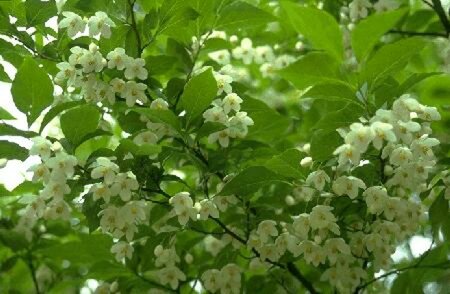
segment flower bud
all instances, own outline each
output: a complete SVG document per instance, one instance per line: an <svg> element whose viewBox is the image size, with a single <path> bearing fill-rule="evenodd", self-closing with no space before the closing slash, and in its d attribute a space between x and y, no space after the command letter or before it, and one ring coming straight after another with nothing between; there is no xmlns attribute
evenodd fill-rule
<svg viewBox="0 0 450 294"><path fill-rule="evenodd" d="M308 168L312 166L313 162L313 161L311 157L307 157L303 158L300 162L300 165L305 168Z"/></svg>
<svg viewBox="0 0 450 294"><path fill-rule="evenodd" d="M160 256L162 253L164 249L163 249L162 245L157 245L154 250L154 251L155 256Z"/></svg>
<svg viewBox="0 0 450 294"><path fill-rule="evenodd" d="M187 253L184 258L186 263L189 264L191 264L192 263L194 258L193 257L191 254Z"/></svg>

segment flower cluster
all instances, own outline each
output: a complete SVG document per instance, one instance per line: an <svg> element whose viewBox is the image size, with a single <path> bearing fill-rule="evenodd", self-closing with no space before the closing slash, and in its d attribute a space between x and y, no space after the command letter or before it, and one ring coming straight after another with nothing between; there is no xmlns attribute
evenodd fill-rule
<svg viewBox="0 0 450 294"><path fill-rule="evenodd" d="M353 291L367 276L363 261L368 260L375 271L387 268L390 264L390 258L398 244L416 232L425 216L424 208L419 198L413 196L427 189L428 175L436 163L432 149L439 141L431 136L430 122L441 118L435 108L422 105L407 94L395 100L391 110L380 109L370 120L352 124L348 130L338 129L346 143L337 148L334 154L338 157L338 165L331 168L332 176L326 169L317 169L309 174L301 187L296 192L302 200L310 202L316 196L317 203L309 213L302 213L295 217L292 224L279 223L269 219L261 221L256 230L252 232L247 245L259 253L261 261L277 262L285 253L290 252L294 257L301 256L309 265L327 267L321 278L343 292ZM369 162L376 161L380 164L382 173L379 185L368 186L365 182L353 174L356 169L364 165L365 155ZM334 214L335 208L333 203L346 196L350 205L358 205L365 215L360 215L349 221L340 219ZM312 158L301 161L304 167L313 167ZM369 156L374 150L380 155L374 159ZM282 227L282 233L277 229L278 224ZM293 197L289 202L296 203Z"/></svg>
<svg viewBox="0 0 450 294"><path fill-rule="evenodd" d="M138 145L153 144L157 143L160 139L166 136L171 136L175 135L174 131L166 124L162 123L153 122L147 117L141 114L140 120L146 123L147 130L141 132L135 136L133 141ZM150 109L157 110L168 110L169 105L166 101L161 98L156 98L158 99L153 100L150 105Z"/></svg>
<svg viewBox="0 0 450 294"><path fill-rule="evenodd" d="M212 103L213 107L207 110L202 114L206 122L214 122L223 124L225 129L211 134L209 135L208 140L211 143L218 141L222 147L228 147L230 138L244 138L248 132L248 126L252 126L254 123L252 119L244 112L240 111L241 106L240 105L243 101L236 93L231 93L226 95L223 99L217 99Z"/></svg>
<svg viewBox="0 0 450 294"><path fill-rule="evenodd" d="M157 275L160 281L164 285L169 284L171 288L175 290L178 286L180 281L185 281L186 277L184 273L175 265L180 262L180 259L176 252L174 247L170 248L164 249L162 245L157 245L154 250L154 253L156 257L155 262L155 267L164 267L158 270Z"/></svg>
<svg viewBox="0 0 450 294"><path fill-rule="evenodd" d="M374 4L367 0L353 0L348 6L348 13L351 20L355 22L360 19L366 18L369 14L369 10L372 8L377 12L389 11L392 10L397 9L400 5L399 1L395 0L379 0Z"/></svg>
<svg viewBox="0 0 450 294"><path fill-rule="evenodd" d="M205 289L213 293L218 292L225 294L226 293L240 293L241 283L241 269L235 264L230 263L224 266L221 270L215 269L210 269L206 271L202 274L201 279L203 281L203 285Z"/></svg>
<svg viewBox="0 0 450 294"><path fill-rule="evenodd" d="M30 155L39 156L41 163L34 165L28 170L33 172L32 182L42 182L44 186L39 195L27 207L24 214L19 221L16 230L23 232L28 239L32 238L31 230L36 222L40 218L69 220L71 208L63 197L71 192L68 181L74 177L77 160L74 156L66 154L59 145L53 144L48 140L42 137L36 137L32 139L33 144L30 150Z"/></svg>
<svg viewBox="0 0 450 294"><path fill-rule="evenodd" d="M71 53L67 62L62 62L57 64L59 71L55 78L55 82L59 84L66 82L68 90L72 90L80 89L80 93L87 102L97 103L106 101L114 105L117 95L124 99L129 107L133 106L138 101L144 104L148 100L145 92L147 88L145 84L137 82L134 79L144 80L148 78L148 73L145 67L145 61L139 57L135 59L125 54L124 48L117 48L106 55L106 60L102 55L95 44L91 44L88 50L77 46L70 49ZM101 73L105 68L116 69L123 72L125 77L128 81L116 77L108 81L103 80Z"/></svg>
<svg viewBox="0 0 450 294"><path fill-rule="evenodd" d="M111 38L111 28L116 27L115 23L111 20L105 12L99 11L89 18L83 18L77 14L69 11L65 11L61 14L65 17L59 22L58 27L62 29L66 28L67 35L71 38L78 34L84 32L87 24L89 32L90 37L99 36L106 38Z"/></svg>
<svg viewBox="0 0 450 294"><path fill-rule="evenodd" d="M120 241L114 244L111 250L116 256L117 261L121 261L124 257L131 258L133 252L133 248L130 243L138 230L137 225L143 222L146 218L146 206L144 201L140 200L132 200L133 193L140 187L134 175L130 172L126 173L120 173L118 166L109 159L104 157L99 157L92 166L91 175L92 180L102 179L102 182L93 184L89 190L92 195L92 199L95 201L103 200L103 204L102 209L99 214L100 218L100 225L103 231L111 233L115 239L120 239L125 237L126 241Z"/></svg>

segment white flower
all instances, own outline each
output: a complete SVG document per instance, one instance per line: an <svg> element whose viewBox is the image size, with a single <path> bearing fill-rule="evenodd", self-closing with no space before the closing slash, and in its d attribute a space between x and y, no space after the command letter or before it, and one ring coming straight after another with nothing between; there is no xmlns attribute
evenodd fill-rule
<svg viewBox="0 0 450 294"><path fill-rule="evenodd" d="M224 111L225 110L221 107L219 106L215 106L211 108L206 110L203 114L203 116L206 122L216 122L224 124L227 123L228 119L228 117Z"/></svg>
<svg viewBox="0 0 450 294"><path fill-rule="evenodd" d="M294 219L293 226L294 232L302 239L306 239L308 238L308 234L310 230L310 218L309 214L305 213L302 213Z"/></svg>
<svg viewBox="0 0 450 294"><path fill-rule="evenodd" d="M151 102L150 107L151 109L162 110L167 110L169 108L169 104L163 99L162 98L158 98Z"/></svg>
<svg viewBox="0 0 450 294"><path fill-rule="evenodd" d="M368 146L374 137L374 134L371 128L367 126L365 126L360 123L353 123L350 127L350 131L345 137L345 143L349 144L355 147L356 149L362 151L360 152L365 152Z"/></svg>
<svg viewBox="0 0 450 294"><path fill-rule="evenodd" d="M326 228L331 224L336 222L336 218L331 211L335 208L329 206L321 205L316 205L312 210L310 214L310 225L312 229L322 229Z"/></svg>
<svg viewBox="0 0 450 294"><path fill-rule="evenodd" d="M270 62L274 61L275 57L275 56L271 47L266 45L267 46L260 46L256 47L254 53L254 59L255 63L260 64L262 64L266 62Z"/></svg>
<svg viewBox="0 0 450 294"><path fill-rule="evenodd" d="M97 11L94 16L90 17L88 21L89 32L90 36L95 36L99 34L103 37L108 38L110 38L111 34L111 27L115 27L116 26L114 22L110 19L106 13L101 11Z"/></svg>
<svg viewBox="0 0 450 294"><path fill-rule="evenodd" d="M411 151L408 147L399 147L395 149L391 153L390 157L389 162L394 165L399 166L403 165L407 163L412 159L413 155Z"/></svg>
<svg viewBox="0 0 450 294"><path fill-rule="evenodd" d="M68 11L66 11L62 12L62 14L65 18L60 21L58 25L59 28L67 28L67 34L69 38L70 38L74 37L77 33L82 32L85 30L86 23L85 22L80 16L72 12Z"/></svg>
<svg viewBox="0 0 450 294"><path fill-rule="evenodd" d="M69 205L63 200L55 200L51 202L50 201L49 205L46 210L44 216L47 219L57 219L68 220L70 217L70 213L71 209Z"/></svg>
<svg viewBox="0 0 450 294"><path fill-rule="evenodd" d="M243 138L247 135L248 131L248 126L250 126L254 125L254 122L251 117L248 116L246 112L237 112L229 121L229 129L228 127L229 136L233 138Z"/></svg>
<svg viewBox="0 0 450 294"><path fill-rule="evenodd" d="M139 184L135 178L129 176L128 174L124 173L121 173L117 174L111 187L112 196L113 195L119 195L122 200L124 201L128 201L131 199L132 191L136 190L139 188Z"/></svg>
<svg viewBox="0 0 450 294"><path fill-rule="evenodd" d="M144 132L140 132L138 135L137 134L133 140L134 143L141 146L142 145L150 144L151 145L156 144L158 141L158 136L151 131L142 131Z"/></svg>
<svg viewBox="0 0 450 294"><path fill-rule="evenodd" d="M287 250L294 254L296 254L295 253L297 249L298 238L295 236L287 232L284 232L277 237L275 241L275 245L279 255L282 256L286 251Z"/></svg>
<svg viewBox="0 0 450 294"><path fill-rule="evenodd" d="M231 94L226 95L224 99L222 101L222 106L225 113L227 114L232 110L236 111L234 112L239 112L240 108L240 105L243 101L238 95L234 93L229 93Z"/></svg>
<svg viewBox="0 0 450 294"><path fill-rule="evenodd" d="M204 240L205 246L205 250L214 256L217 256L220 252L225 246L222 241L210 235L207 235Z"/></svg>
<svg viewBox="0 0 450 294"><path fill-rule="evenodd" d="M317 190L322 191L324 188L326 183L329 182L330 182L330 178L326 173L326 172L322 170L318 170L309 174L306 180L306 184L311 185L309 186L314 186Z"/></svg>
<svg viewBox="0 0 450 294"><path fill-rule="evenodd" d="M80 58L85 54L89 52L89 51L85 49L78 46L76 46L69 49L72 54L69 57L69 65L70 63L73 67L74 66L80 63Z"/></svg>
<svg viewBox="0 0 450 294"><path fill-rule="evenodd" d="M120 210L120 211L123 216L125 222L129 224L134 223L138 223L143 221L146 219L145 208L145 203L142 201L133 201L126 203Z"/></svg>
<svg viewBox="0 0 450 294"><path fill-rule="evenodd" d="M304 168L310 168L312 166L313 162L313 161L312 157L307 156L307 157L302 158L302 160L300 162L300 166Z"/></svg>
<svg viewBox="0 0 450 294"><path fill-rule="evenodd" d="M202 274L201 279L203 281L203 285L205 289L213 293L222 288L223 279L220 271L216 269L211 269L206 271Z"/></svg>
<svg viewBox="0 0 450 294"><path fill-rule="evenodd" d="M372 186L374 187L370 187L365 191L363 193L368 209L369 212L373 214L379 214L383 212L385 204L388 199L388 195L386 190L384 187L378 186Z"/></svg>
<svg viewBox="0 0 450 294"><path fill-rule="evenodd" d="M395 135L393 131L393 126L390 124L377 121L371 124L371 128L373 132L374 136L373 140L372 142L374 147L379 150L382 148L383 141L391 142L395 142L397 140Z"/></svg>
<svg viewBox="0 0 450 294"><path fill-rule="evenodd" d="M174 196L169 199L169 203L173 206L176 213L180 212L184 209L193 207L193 202L188 192L181 192L174 195Z"/></svg>
<svg viewBox="0 0 450 294"><path fill-rule="evenodd" d="M104 157L98 157L95 164L93 165L95 166L91 172L91 178L96 179L103 177L106 184L110 184L113 183L116 175L119 171L119 169L118 165L112 162L108 158Z"/></svg>
<svg viewBox="0 0 450 294"><path fill-rule="evenodd" d="M100 52L90 52L88 51L83 54L79 59L79 63L82 67L83 72L85 73L98 72L102 71L104 67L103 58Z"/></svg>
<svg viewBox="0 0 450 294"><path fill-rule="evenodd" d="M231 76L223 74L221 74L217 72L213 72L215 80L216 80L218 91L217 90L217 95L221 95L224 92L228 94L232 92L232 88L231 83L233 82L233 78Z"/></svg>
<svg viewBox="0 0 450 294"><path fill-rule="evenodd" d="M115 254L115 257L118 262L121 262L125 257L131 260L134 249L128 242L122 241L120 241L116 243L111 247L111 253Z"/></svg>
<svg viewBox="0 0 450 294"><path fill-rule="evenodd" d="M232 196L216 196L212 199L220 211L225 212L227 209L229 205L238 203L236 197Z"/></svg>
<svg viewBox="0 0 450 294"><path fill-rule="evenodd" d="M65 194L69 194L71 191L70 187L67 185L65 181L50 181L44 188L41 193L42 194L40 195L46 199L54 198L52 199L62 200Z"/></svg>
<svg viewBox="0 0 450 294"><path fill-rule="evenodd" d="M34 165L29 168L28 171L34 172L33 173L32 181L35 182L41 181L45 182L45 183L49 181L50 177L50 171L48 167L43 163L35 165Z"/></svg>
<svg viewBox="0 0 450 294"><path fill-rule="evenodd" d="M165 249L160 245L159 245L154 249L154 253L156 257L155 264L156 267L166 266L170 267L171 266L175 266L176 263L180 262L180 259L176 252L175 248L173 247Z"/></svg>
<svg viewBox="0 0 450 294"><path fill-rule="evenodd" d="M147 97L144 91L148 88L145 84L141 83L137 83L134 81L128 81L122 94L122 97L126 99L126 102L127 106L132 107L137 102L135 101L140 101L143 103L147 102Z"/></svg>
<svg viewBox="0 0 450 294"><path fill-rule="evenodd" d="M434 154L432 150L432 147L434 147L440 144L439 140L435 138L429 138L428 135L424 135L419 138L420 139L414 140L411 144L411 149L415 158L420 157L424 158L426 160L430 160L434 159Z"/></svg>
<svg viewBox="0 0 450 294"><path fill-rule="evenodd" d="M184 273L175 266L169 266L171 267L167 267L160 269L157 273L157 275L160 281L163 285L170 284L170 287L175 290L178 286L179 285L179 281L183 281L187 279Z"/></svg>
<svg viewBox="0 0 450 294"><path fill-rule="evenodd" d="M346 255L350 255L351 253L350 246L346 243L344 239L340 238L333 238L329 239L325 242L324 249L329 260L331 264L335 264L338 257L342 254Z"/></svg>
<svg viewBox="0 0 450 294"><path fill-rule="evenodd" d="M367 0L353 0L349 5L349 10L350 18L354 21L363 18L367 17L368 13L368 9L373 5Z"/></svg>
<svg viewBox="0 0 450 294"><path fill-rule="evenodd" d="M47 167L51 169L52 171L52 176L54 175L60 177L64 175L69 178L71 178L74 174L74 168L78 163L76 157L72 155L68 155L64 153L58 153L56 156L49 159L46 162Z"/></svg>
<svg viewBox="0 0 450 294"><path fill-rule="evenodd" d="M115 48L114 51L109 52L106 57L109 61L108 62L108 68L112 69L113 68L117 68L118 70L122 70L126 67L127 67L131 59L125 52L125 49L121 48Z"/></svg>
<svg viewBox="0 0 450 294"><path fill-rule="evenodd" d="M30 211L37 217L42 217L44 214L46 207L46 203L43 197L37 197L33 202L29 204L28 209Z"/></svg>
<svg viewBox="0 0 450 294"><path fill-rule="evenodd" d="M61 62L56 65L60 72L57 73L55 77L55 82L60 83L67 80L67 85L70 86L74 85L78 74L80 72L74 66L67 62Z"/></svg>
<svg viewBox="0 0 450 294"><path fill-rule="evenodd" d="M222 65L226 65L230 63L230 54L228 50L224 49L222 50L220 50L208 53L208 57L220 64Z"/></svg>
<svg viewBox="0 0 450 294"><path fill-rule="evenodd" d="M276 222L272 220L265 220L261 222L260 222L257 229L257 233L259 236L262 242L265 243L269 240L269 236L275 237L278 236L278 231L276 227Z"/></svg>
<svg viewBox="0 0 450 294"><path fill-rule="evenodd" d="M399 0L378 0L378 2L373 5L374 9L378 12L388 11L397 9L400 5L401 4L397 1Z"/></svg>
<svg viewBox="0 0 450 294"><path fill-rule="evenodd" d="M228 147L229 143L229 137L230 137L228 128L224 130L213 133L208 136L208 142L211 144L217 142L215 141L219 141L219 144L223 147L225 148Z"/></svg>
<svg viewBox="0 0 450 294"><path fill-rule="evenodd" d="M221 274L224 281L233 283L240 284L241 280L241 269L235 264L230 263L230 264L225 265L221 270Z"/></svg>
<svg viewBox="0 0 450 294"><path fill-rule="evenodd" d="M315 267L319 266L319 264L324 263L326 258L326 253L323 249L323 248L311 241L307 240L306 241L302 241L299 246L299 250L300 254L303 254L304 258L305 261L310 264L311 262Z"/></svg>
<svg viewBox="0 0 450 294"><path fill-rule="evenodd" d="M265 261L267 259L273 262L275 262L279 260L280 256L278 249L275 245L276 244L267 244L258 248L257 250L260 255L260 257L261 261Z"/></svg>
<svg viewBox="0 0 450 294"><path fill-rule="evenodd" d="M135 79L136 77L141 80L146 80L148 76L148 73L145 67L145 60L141 58L136 58L138 59L131 59L127 62L126 67L124 74L127 79L130 80Z"/></svg>
<svg viewBox="0 0 450 294"><path fill-rule="evenodd" d="M121 97L125 97L123 95L126 87L126 83L124 80L117 78L115 78L110 81L110 85L113 91L116 93L120 94Z"/></svg>
<svg viewBox="0 0 450 294"><path fill-rule="evenodd" d="M46 139L42 137L35 137L31 139L33 143L32 147L30 149L29 154L32 155L38 155L44 160L46 160L50 158L52 150L52 143Z"/></svg>
<svg viewBox="0 0 450 294"><path fill-rule="evenodd" d="M275 59L274 64L275 69L281 69L286 67L292 63L296 61L296 58L290 55L285 54L280 56L279 56Z"/></svg>
<svg viewBox="0 0 450 294"><path fill-rule="evenodd" d="M441 116L436 107L423 106L417 113L419 118L424 120L427 121L436 121L441 119Z"/></svg>
<svg viewBox="0 0 450 294"><path fill-rule="evenodd" d="M358 150L352 145L348 144L344 144L340 146L333 152L333 155L339 155L338 161L339 165L344 165L350 162L354 165L358 165L360 162L360 154L361 156L360 150Z"/></svg>
<svg viewBox="0 0 450 294"><path fill-rule="evenodd" d="M366 185L365 184L361 179L351 176L347 177L348 176L341 176L334 181L332 187L333 190L338 196L347 195L352 199L355 199L358 195L359 189L366 189Z"/></svg>
<svg viewBox="0 0 450 294"><path fill-rule="evenodd" d="M219 217L219 213L218 209L214 203L214 202L208 199L204 199L198 203L199 207L199 212L201 221L202 220L207 220L209 216L214 217L212 218L217 218Z"/></svg>
<svg viewBox="0 0 450 294"><path fill-rule="evenodd" d="M275 75L276 71L276 70L275 66L271 63L265 63L261 65L259 69L263 77L266 78L272 77Z"/></svg>
<svg viewBox="0 0 450 294"><path fill-rule="evenodd" d="M125 223L123 218L118 208L112 205L107 206L104 210L100 211L99 216L101 216L100 223L101 228L104 232L113 231L117 228L117 229L121 229L124 227Z"/></svg>
<svg viewBox="0 0 450 294"><path fill-rule="evenodd" d="M240 46L233 49L232 54L234 58L242 60L244 64L249 64L252 62L254 53L254 49L252 47L252 41L248 38L242 38Z"/></svg>
<svg viewBox="0 0 450 294"><path fill-rule="evenodd" d="M104 203L109 203L111 195L111 193L110 188L106 185L102 183L97 183L92 186L90 190L93 194L93 200L95 201L99 199L102 199L106 202Z"/></svg>
<svg viewBox="0 0 450 294"><path fill-rule="evenodd" d="M404 122L402 121L398 121L398 122L395 126L395 131L397 138L401 139L404 143L409 144L412 140L415 137L413 133L419 132L421 129L421 127L419 123L411 121Z"/></svg>

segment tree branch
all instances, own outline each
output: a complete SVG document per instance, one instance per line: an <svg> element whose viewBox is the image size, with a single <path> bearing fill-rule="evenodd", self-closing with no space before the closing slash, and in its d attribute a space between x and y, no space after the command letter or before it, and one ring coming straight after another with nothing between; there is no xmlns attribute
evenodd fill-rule
<svg viewBox="0 0 450 294"><path fill-rule="evenodd" d="M394 34L398 34L410 36L425 36L436 37L440 37L447 38L447 36L445 33L433 32L419 32L411 31L395 30L390 30L388 33Z"/></svg>
<svg viewBox="0 0 450 294"><path fill-rule="evenodd" d="M431 0L432 2L432 7L434 11L435 11L439 18L446 31L446 36L447 38L450 34L450 22L444 9L440 0Z"/></svg>
<svg viewBox="0 0 450 294"><path fill-rule="evenodd" d="M134 11L134 4L135 2L131 0L128 0L129 8L130 6L131 22L131 26L136 35L137 45L139 54L143 53L142 52L142 43L140 35L138 30L135 16Z"/></svg>
<svg viewBox="0 0 450 294"><path fill-rule="evenodd" d="M39 284L37 280L36 274L36 270L33 264L33 259L32 254L30 250L28 250L27 254L26 258L27 256L26 262L29 268L32 278L36 294L41 294L39 287Z"/></svg>

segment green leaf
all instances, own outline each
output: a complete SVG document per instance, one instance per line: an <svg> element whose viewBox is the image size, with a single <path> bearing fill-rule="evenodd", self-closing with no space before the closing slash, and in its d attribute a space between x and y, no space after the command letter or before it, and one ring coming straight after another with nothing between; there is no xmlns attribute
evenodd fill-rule
<svg viewBox="0 0 450 294"><path fill-rule="evenodd" d="M344 83L340 82L327 82L327 83L316 85L311 88L304 93L301 97L318 99L330 101L339 101L360 104L360 101L356 97L356 90L350 86Z"/></svg>
<svg viewBox="0 0 450 294"><path fill-rule="evenodd" d="M0 136L19 136L23 137L30 138L37 136L38 136L38 134L34 132L30 131L26 131L22 130L16 128L11 125L0 123Z"/></svg>
<svg viewBox="0 0 450 294"><path fill-rule="evenodd" d="M279 182L283 179L282 177L269 170L265 167L261 166L254 166L245 169L229 181L222 189L219 194L222 195L230 195L234 194L243 195L248 195L253 193L257 191L261 188L274 183Z"/></svg>
<svg viewBox="0 0 450 294"><path fill-rule="evenodd" d="M14 251L18 251L19 250L24 249L28 246L28 242L25 238L24 235L19 233L12 230L8 230L1 228L0 229L0 242Z"/></svg>
<svg viewBox="0 0 450 294"><path fill-rule="evenodd" d="M404 81L399 85L397 92L397 96L399 96L406 92L411 88L426 79L430 77L443 74L444 73L438 72L429 72L427 73L415 73L410 76Z"/></svg>
<svg viewBox="0 0 450 294"><path fill-rule="evenodd" d="M390 11L382 13L374 14L362 20L357 24L352 32L352 44L353 50L358 60L363 60L370 52L377 43L382 36L386 33L399 22L402 17L406 14L407 10L405 9L399 9L401 10Z"/></svg>
<svg viewBox="0 0 450 294"><path fill-rule="evenodd" d="M327 160L331 158L333 153L339 145L340 146L343 142L343 141L339 134L334 130L318 130L314 132L314 133L311 139L311 157L316 161L323 161Z"/></svg>
<svg viewBox="0 0 450 294"><path fill-rule="evenodd" d="M30 56L30 53L23 46L19 45L14 45L2 39L0 39L0 56L5 60L11 63L14 67L19 68L23 61L24 57L29 56Z"/></svg>
<svg viewBox="0 0 450 294"><path fill-rule="evenodd" d="M126 139L122 139L119 146L117 147L116 151L125 154L129 152L133 154L134 155L140 156L149 155L153 155L158 154L161 150L161 146L157 145L148 144L140 145L142 146L135 144L132 140Z"/></svg>
<svg viewBox="0 0 450 294"><path fill-rule="evenodd" d="M340 82L338 79L338 65L336 59L332 56L326 53L318 52L314 52L308 54L280 71L281 76L292 83L297 88L301 90L320 83L336 81L336 83Z"/></svg>
<svg viewBox="0 0 450 294"><path fill-rule="evenodd" d="M16 159L23 161L28 158L28 151L26 148L22 147L15 143L7 141L0 141L0 158L9 159L7 160Z"/></svg>
<svg viewBox="0 0 450 294"><path fill-rule="evenodd" d="M8 111L1 107L0 108L0 120L12 120L16 119L15 117L11 115Z"/></svg>
<svg viewBox="0 0 450 294"><path fill-rule="evenodd" d="M216 29L230 30L237 29L244 29L255 26L268 24L267 23L276 20L273 16L267 12L249 4L241 1L234 1L229 5L224 8L221 12L216 24Z"/></svg>
<svg viewBox="0 0 450 294"><path fill-rule="evenodd" d="M249 127L249 132L246 138L247 139L269 142L273 142L277 139L283 139L283 134L285 133L291 122L289 118L280 114L271 108L262 101L248 97L244 97L241 106L241 111L245 111L254 120L254 125Z"/></svg>
<svg viewBox="0 0 450 294"><path fill-rule="evenodd" d="M216 96L217 92L217 84L215 79L212 73L212 69L209 69L193 77L188 81L182 94L180 100L181 105L186 111L186 123L187 125L197 117L202 114L205 109L209 106Z"/></svg>
<svg viewBox="0 0 450 294"><path fill-rule="evenodd" d="M10 83L12 80L11 79L5 71L3 66L4 65L0 64L0 82L5 82Z"/></svg>
<svg viewBox="0 0 450 294"><path fill-rule="evenodd" d="M131 110L133 111L146 116L152 121L154 122L167 124L169 126L179 133L181 133L181 125L179 119L172 111L159 109L158 110L146 108L136 107Z"/></svg>
<svg viewBox="0 0 450 294"><path fill-rule="evenodd" d="M59 104L51 108L45 115L41 123L41 124L39 132L41 133L47 124L54 118L59 114L68 109L84 104L84 101L69 101L71 102L67 102Z"/></svg>
<svg viewBox="0 0 450 294"><path fill-rule="evenodd" d="M77 241L71 241L42 249L37 251L41 254L53 260L67 260L75 264L91 264L103 260L113 260L113 257L110 251L110 249L113 244L112 239L108 236L101 234L90 234L92 235L82 234Z"/></svg>
<svg viewBox="0 0 450 294"><path fill-rule="evenodd" d="M433 231L433 232L436 236L439 232L440 227L444 222L448 221L449 211L449 202L446 198L445 200L445 194L443 190L438 196L430 207L429 211L429 215L430 221Z"/></svg>
<svg viewBox="0 0 450 294"><path fill-rule="evenodd" d="M340 61L343 57L343 51L342 34L338 24L334 17L325 11L316 8L306 7L287 1L282 1L281 5L294 29L308 39L316 49L321 49L327 51Z"/></svg>
<svg viewBox="0 0 450 294"><path fill-rule="evenodd" d="M417 37L413 38L403 39L394 43L386 45L379 49L367 63L363 70L363 81L373 84L378 84L383 79L390 75L395 73L405 67L410 59L424 48L426 44L423 39Z"/></svg>
<svg viewBox="0 0 450 294"><path fill-rule="evenodd" d="M282 154L275 156L264 164L265 167L274 172L278 174L286 177L295 178L299 179L304 177L304 174L302 170L300 165L300 161L303 157L300 151L296 149L290 149L283 152Z"/></svg>
<svg viewBox="0 0 450 294"><path fill-rule="evenodd" d="M319 120L313 127L317 129L332 130L337 130L335 129L348 126L352 123L357 121L359 117L361 117L364 113L364 109L360 105L352 104L354 103L349 103L341 109L329 113Z"/></svg>
<svg viewBox="0 0 450 294"><path fill-rule="evenodd" d="M60 122L62 131L68 141L72 143L75 147L82 143L84 138L89 134L97 130L98 125L100 118L100 112L95 106L91 105L84 105L69 110L61 115Z"/></svg>
<svg viewBox="0 0 450 294"><path fill-rule="evenodd" d="M57 15L57 9L56 4L54 0L47 1L33 0L27 0L25 3L26 12L26 16L29 26L41 25L45 23L50 18Z"/></svg>
<svg viewBox="0 0 450 294"><path fill-rule="evenodd" d="M47 73L41 68L38 65L32 57L27 57L19 69L12 84L11 91L15 105L20 111L27 115L29 124L33 123L39 116L43 110L53 102L53 85Z"/></svg>

